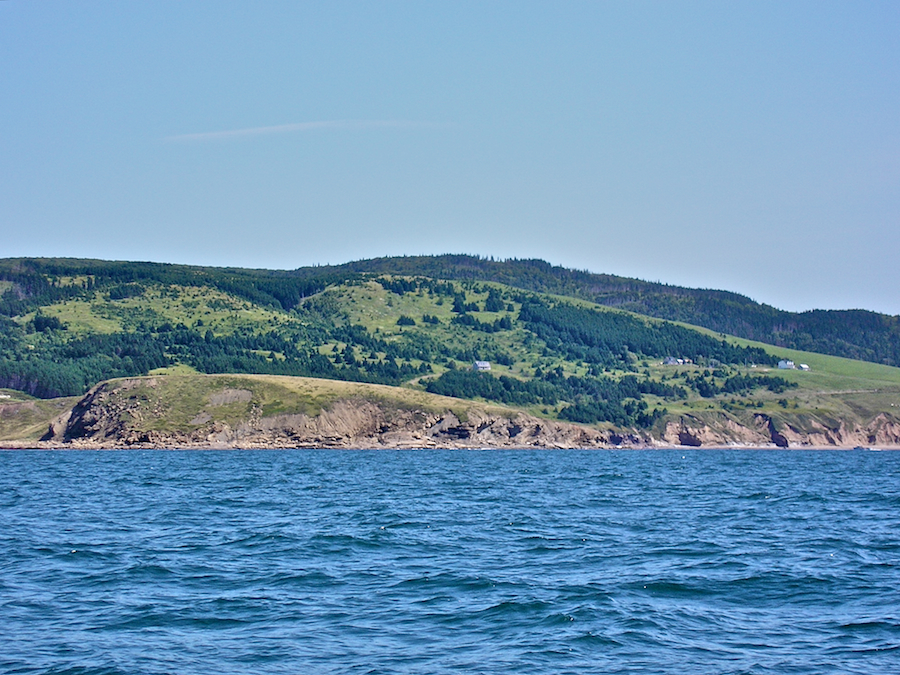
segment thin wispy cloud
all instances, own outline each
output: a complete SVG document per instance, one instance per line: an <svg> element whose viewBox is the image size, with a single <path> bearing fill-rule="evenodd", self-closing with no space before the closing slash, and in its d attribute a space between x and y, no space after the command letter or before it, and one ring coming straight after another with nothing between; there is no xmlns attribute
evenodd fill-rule
<svg viewBox="0 0 900 675"><path fill-rule="evenodd" d="M225 140L264 135L313 131L322 130L350 130L354 131L371 129L392 128L400 129L433 128L444 126L436 123L401 120L331 120L327 121L317 121L219 131L195 133L168 136L163 140L181 142Z"/></svg>

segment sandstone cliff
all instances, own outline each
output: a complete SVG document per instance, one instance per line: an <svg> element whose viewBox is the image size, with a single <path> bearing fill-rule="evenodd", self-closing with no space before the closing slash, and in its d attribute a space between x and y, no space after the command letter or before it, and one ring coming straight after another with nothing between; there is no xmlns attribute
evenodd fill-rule
<svg viewBox="0 0 900 675"><path fill-rule="evenodd" d="M101 383L50 423L41 441L17 444L77 448L163 447L168 448L487 448L732 447L857 447L900 448L900 421L885 413L863 424L842 419L784 414L776 417L756 412L734 415L713 411L671 416L653 430L602 429L540 418L520 411L390 387L298 378L218 375L204 376L131 378Z"/></svg>
<svg viewBox="0 0 900 675"><path fill-rule="evenodd" d="M668 420L658 438L664 444L695 447L714 446L772 446L786 448L850 448L857 447L900 448L900 421L882 413L866 424L852 423L846 421L795 415L784 415L779 419L758 413L740 418L716 413L702 416L684 415Z"/></svg>
<svg viewBox="0 0 900 675"><path fill-rule="evenodd" d="M468 448L499 447L592 448L619 445L644 446L652 442L649 436L635 433L619 434L587 427L537 418L523 413L509 412L502 414L477 404L465 405L464 413L396 405L359 396L337 399L317 414L291 413L263 416L260 407L252 405L253 393L250 389L224 388L208 397L207 407L192 418L193 430L148 429L144 422L160 413L160 408L144 397L127 395L133 389L158 387L158 379L150 378L121 381L114 386L104 383L91 390L70 412L55 419L41 442L72 447L108 447L225 448ZM248 404L246 417L235 422L217 420L213 409L231 404Z"/></svg>

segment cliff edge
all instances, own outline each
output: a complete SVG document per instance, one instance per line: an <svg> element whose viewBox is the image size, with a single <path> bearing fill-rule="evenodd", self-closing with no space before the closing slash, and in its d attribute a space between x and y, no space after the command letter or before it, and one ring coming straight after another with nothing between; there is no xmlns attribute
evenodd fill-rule
<svg viewBox="0 0 900 675"><path fill-rule="evenodd" d="M39 440L4 435L6 447L112 448L575 448L720 447L849 448L860 446L900 449L900 422L890 414L880 414L866 424L806 415L732 414L713 411L668 416L650 430L599 428L546 419L515 409L434 395L411 389L319 379L257 375L169 375L120 379L100 383L60 414L58 405Z"/></svg>

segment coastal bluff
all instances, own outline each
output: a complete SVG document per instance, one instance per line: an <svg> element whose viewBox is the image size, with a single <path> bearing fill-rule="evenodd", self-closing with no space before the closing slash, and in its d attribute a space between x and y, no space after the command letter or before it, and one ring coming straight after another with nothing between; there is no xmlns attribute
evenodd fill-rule
<svg viewBox="0 0 900 675"><path fill-rule="evenodd" d="M40 440L30 446L70 448L471 448L494 447L599 448L624 444L640 446L650 443L649 437L633 434L625 435L579 425L538 418L517 410L427 394L411 389L309 378L245 375L192 375L128 378L100 383L68 410L52 419Z"/></svg>
<svg viewBox="0 0 900 675"><path fill-rule="evenodd" d="M163 375L109 380L96 385L83 398L66 401L70 407L47 407L55 415L41 424L41 435L20 433L18 438L4 428L1 443L6 447L38 447L99 449L158 448L536 448L566 449L585 448L713 447L850 448L861 446L900 448L900 422L885 413L863 425L804 417L778 419L759 413L742 417L713 412L671 416L651 430L621 429L581 425L543 418L522 410L430 394L413 389L308 378L256 375ZM0 408L10 406L1 419L11 418L14 405L35 412L27 403L5 403Z"/></svg>

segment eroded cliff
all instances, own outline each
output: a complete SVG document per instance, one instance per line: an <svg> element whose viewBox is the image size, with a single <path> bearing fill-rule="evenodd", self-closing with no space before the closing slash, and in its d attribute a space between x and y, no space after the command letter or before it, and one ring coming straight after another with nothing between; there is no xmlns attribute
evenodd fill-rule
<svg viewBox="0 0 900 675"><path fill-rule="evenodd" d="M685 446L696 447L900 447L900 421L885 412L864 423L806 415L728 414L713 411L669 417L652 430L598 428L539 418L521 411L426 394L415 390L301 378L224 375L132 378L101 383L51 423L39 446L99 448L153 447L184 448L584 448Z"/></svg>

